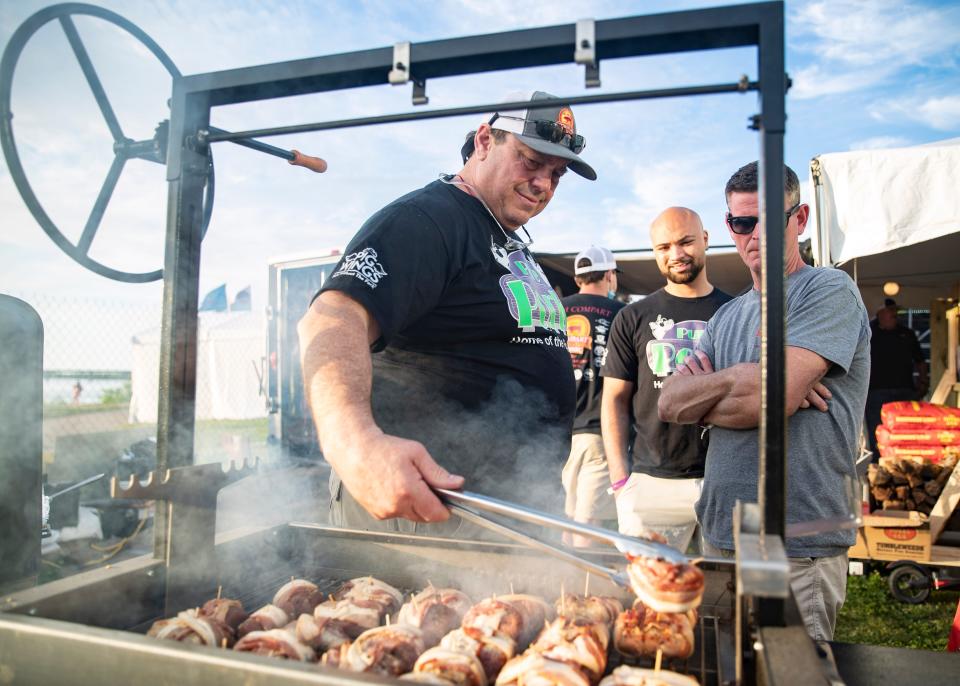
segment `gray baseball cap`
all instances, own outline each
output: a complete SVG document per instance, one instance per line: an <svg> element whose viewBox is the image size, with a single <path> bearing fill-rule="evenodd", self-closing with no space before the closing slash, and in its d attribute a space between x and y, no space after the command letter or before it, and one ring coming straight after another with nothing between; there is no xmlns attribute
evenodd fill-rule
<svg viewBox="0 0 960 686"><path fill-rule="evenodd" d="M569 160L569 169L589 180L596 180L597 175L594 169L578 156L586 145L585 138L577 134L575 120L571 109L567 105L560 104L541 107L530 106L526 109L497 111L489 119L488 123L492 128L513 133L526 145L539 152ZM505 102L531 101L556 98L556 96L540 91L510 94ZM469 132L460 152L464 162L473 154L473 132Z"/></svg>

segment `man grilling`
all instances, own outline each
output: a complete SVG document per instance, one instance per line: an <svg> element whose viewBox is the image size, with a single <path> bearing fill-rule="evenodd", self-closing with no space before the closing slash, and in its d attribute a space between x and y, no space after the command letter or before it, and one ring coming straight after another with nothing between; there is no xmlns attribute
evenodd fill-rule
<svg viewBox="0 0 960 686"><path fill-rule="evenodd" d="M856 478L855 463L869 376L869 328L866 312L855 283L841 270L809 267L801 258L798 241L809 216L809 207L801 202L797 174L785 167L785 216L767 230L785 230L786 313L785 408L788 416L786 516L789 523L841 517L850 513L844 477ZM735 501L756 502L758 482L758 428L760 413L760 288L762 269L759 244L758 164L754 162L741 168L728 181L725 192L728 209L726 222L732 238L753 279L754 288L722 306L709 322L695 352L664 383L658 404L661 420L711 427L702 494L696 507L707 555L733 555L732 513ZM809 634L816 640L830 640L846 593L847 549L855 542L855 531L843 529L784 541L791 568L791 587Z"/></svg>
<svg viewBox="0 0 960 686"><path fill-rule="evenodd" d="M402 197L377 212L361 228L298 326L305 383L324 456L331 465L331 523L354 528L453 535L461 522L444 522L450 514L429 487L466 488L534 507L561 510L560 472L569 449L575 397L563 306L517 231L547 206L567 169L592 181L597 173L577 155L585 146L569 106L535 104L524 110L499 111L482 123L463 146L464 168ZM541 100L554 97L537 91L512 100Z"/></svg>

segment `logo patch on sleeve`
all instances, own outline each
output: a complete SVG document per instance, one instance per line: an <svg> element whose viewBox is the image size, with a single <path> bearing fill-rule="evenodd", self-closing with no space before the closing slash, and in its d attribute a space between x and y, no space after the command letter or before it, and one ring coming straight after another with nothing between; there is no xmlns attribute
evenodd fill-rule
<svg viewBox="0 0 960 686"><path fill-rule="evenodd" d="M388 274L378 260L377 252L372 248L368 247L360 251L347 255L343 258L340 268L330 277L351 276L357 278L372 289L376 288L380 280Z"/></svg>

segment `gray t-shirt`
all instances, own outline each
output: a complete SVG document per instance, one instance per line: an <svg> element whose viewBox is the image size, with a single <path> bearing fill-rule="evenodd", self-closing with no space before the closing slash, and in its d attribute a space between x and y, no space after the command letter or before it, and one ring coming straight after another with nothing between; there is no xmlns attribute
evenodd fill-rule
<svg viewBox="0 0 960 686"><path fill-rule="evenodd" d="M844 272L835 269L806 267L788 276L786 290L786 345L808 349L831 363L823 382L833 394L827 413L811 408L798 410L787 422L787 523L841 516L849 511L844 476L856 478L855 464L869 378L870 354L870 333L867 314L856 286ZM756 502L758 478L758 429L738 430L713 427L710 433L702 495L695 508L707 542L721 549L733 549L732 514L735 501ZM712 318L698 344L718 371L739 363L760 361L760 294L754 289L724 305ZM786 550L789 557L820 557L838 555L855 543L855 531L848 530L786 540Z"/></svg>

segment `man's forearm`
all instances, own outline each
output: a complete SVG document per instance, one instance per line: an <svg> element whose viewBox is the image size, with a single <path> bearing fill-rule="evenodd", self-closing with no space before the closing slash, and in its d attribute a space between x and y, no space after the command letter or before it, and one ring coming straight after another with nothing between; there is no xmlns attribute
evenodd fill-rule
<svg viewBox="0 0 960 686"><path fill-rule="evenodd" d="M609 398L605 395L602 400L601 417L601 426L604 446L611 482L615 483L629 476L629 466L627 456L630 418L629 413L629 400L625 402L619 398Z"/></svg>
<svg viewBox="0 0 960 686"><path fill-rule="evenodd" d="M664 382L658 403L658 411L661 421L680 424L699 424L728 394L733 383L729 369L718 372L694 376L674 374L667 378Z"/></svg>
<svg viewBox="0 0 960 686"><path fill-rule="evenodd" d="M729 374L727 391L702 418L702 423L732 429L750 429L758 426L760 407L760 380L759 365L752 363L742 363L721 372Z"/></svg>
<svg viewBox="0 0 960 686"><path fill-rule="evenodd" d="M334 460L344 452L350 439L378 430L373 420L370 405L372 378L372 364L369 350L367 322L361 312L343 301L342 297L329 304L315 305L298 327L305 389L317 429L321 447L325 454Z"/></svg>

